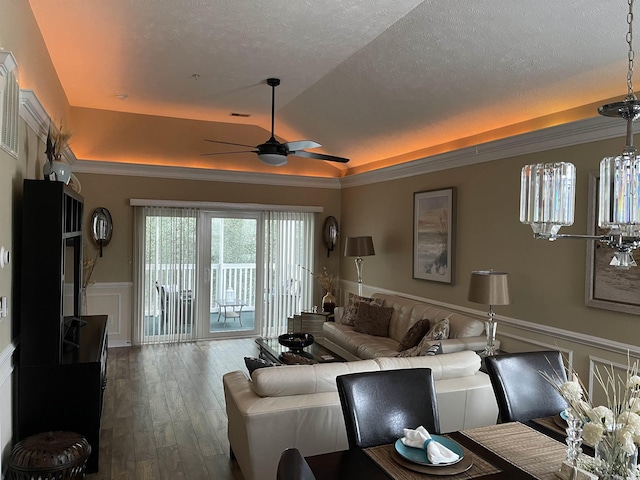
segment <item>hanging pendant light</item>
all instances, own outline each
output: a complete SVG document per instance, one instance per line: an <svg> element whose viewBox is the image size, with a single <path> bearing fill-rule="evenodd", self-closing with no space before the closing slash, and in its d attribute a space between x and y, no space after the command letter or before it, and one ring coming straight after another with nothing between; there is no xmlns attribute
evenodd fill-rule
<svg viewBox="0 0 640 480"><path fill-rule="evenodd" d="M624 270L637 265L631 252L640 246L640 158L633 143L633 121L640 117L640 103L634 94L632 79L634 63L633 36L633 0L628 0L629 10L627 17L628 29L626 37L628 48L627 96L623 101L601 106L598 111L602 116L623 118L627 122L626 145L621 155L604 158L600 164L598 226L609 231L605 236L558 234L559 228L573 224L575 200L575 165L567 162L527 165L521 170L520 222L531 225L535 238L551 240L561 239L586 239L600 241L614 249L615 253L610 265Z"/></svg>

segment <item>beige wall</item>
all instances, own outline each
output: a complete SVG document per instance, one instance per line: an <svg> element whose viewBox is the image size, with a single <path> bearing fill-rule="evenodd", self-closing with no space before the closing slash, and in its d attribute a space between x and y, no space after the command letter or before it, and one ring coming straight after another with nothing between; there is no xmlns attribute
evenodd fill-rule
<svg viewBox="0 0 640 480"><path fill-rule="evenodd" d="M578 175L575 225L561 230L567 233L586 234L588 175L590 171L597 171L600 159L620 152L624 144L623 138L570 147L364 186L344 189L342 193L342 243L347 235L373 235L377 255L364 258L364 283L376 288L391 290L481 310L485 307L467 302L466 297L470 272L479 269L503 270L511 273L513 305L496 307L497 314L640 346L640 318L636 315L624 314L585 306L584 295L586 242L581 240L561 240L554 243L533 239L530 227L519 223L519 177L522 166L529 163L571 161L576 164ZM412 279L413 192L452 187L457 188L457 210L454 285ZM350 260L341 264L341 278L355 282L355 268Z"/></svg>
<svg viewBox="0 0 640 480"><path fill-rule="evenodd" d="M69 106L41 35L36 21L31 11L28 1L0 0L0 49L12 52L18 63L18 76L21 89L27 89L35 91L40 101L57 127L61 122L66 125Z"/></svg>
<svg viewBox="0 0 640 480"><path fill-rule="evenodd" d="M95 208L104 207L110 210L114 224L112 241L104 250L104 258L99 260L94 271L94 279L98 282L128 282L132 280L131 264L133 251L133 208L129 204L130 198L169 200L220 202L235 203L253 203L287 205L306 205L323 207L325 211L318 216L316 240L319 246L317 250L317 261L320 266L326 266L337 273L338 269L339 256L334 253L327 260L326 251L322 246L321 225L327 215L340 216L340 191L335 189L305 188L219 182L89 174L78 173L77 176L82 186L81 194L85 197L85 225L89 226L91 214ZM88 239L89 232L87 227L86 235Z"/></svg>
<svg viewBox="0 0 640 480"><path fill-rule="evenodd" d="M8 316L0 319L0 476L6 469L3 464L10 450L13 440L12 419L14 394L13 390L14 346L18 339L15 325L19 306L14 300L19 291L20 221L20 202L24 178L41 178L45 147L36 133L22 119L19 124L18 159L0 149L0 218L3 222L0 228L0 246L9 247L11 258L9 266L0 270L0 295L8 298ZM17 71L20 88L34 91L47 112L58 124L65 121L68 104L52 65L27 1L0 0L0 49L12 54L18 65ZM37 301L37 290L43 286L33 286L33 298Z"/></svg>

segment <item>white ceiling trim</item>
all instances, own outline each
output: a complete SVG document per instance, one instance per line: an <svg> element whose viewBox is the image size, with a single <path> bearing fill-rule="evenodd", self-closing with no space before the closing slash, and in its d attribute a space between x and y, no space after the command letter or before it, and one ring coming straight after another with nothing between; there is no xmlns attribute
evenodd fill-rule
<svg viewBox="0 0 640 480"><path fill-rule="evenodd" d="M33 90L20 89L20 104L19 115L37 136L45 143L51 123L51 119L44 108ZM74 165L77 161L76 156L67 144L67 148L63 151L62 155L65 161L70 165Z"/></svg>
<svg viewBox="0 0 640 480"><path fill-rule="evenodd" d="M502 159L514 156L522 155L624 136L626 127L625 122L614 122L611 118L599 117L587 119L548 128L478 145L419 159L417 160L364 173L346 176L340 179L341 187L346 188L360 186L408 177Z"/></svg>
<svg viewBox="0 0 640 480"><path fill-rule="evenodd" d="M271 174L239 172L189 168L116 163L97 161L77 160L73 170L77 173L85 173L213 181L281 186L339 189L366 185L497 160L505 158L624 136L626 127L624 122L616 122L609 118L599 116L588 119L544 129L420 159L403 164L387 167L374 171L351 175L338 179Z"/></svg>
<svg viewBox="0 0 640 480"><path fill-rule="evenodd" d="M193 168L148 165L79 160L73 168L74 173L83 173L164 178L189 180L216 181L230 183L239 183L310 188L341 189L339 179L301 176L227 171Z"/></svg>
<svg viewBox="0 0 640 480"><path fill-rule="evenodd" d="M17 62L15 58L11 52L0 51L0 76L4 76L15 69L17 66Z"/></svg>
<svg viewBox="0 0 640 480"><path fill-rule="evenodd" d="M46 141L48 129L49 116L37 97L33 90L21 89L20 94L20 116L37 136Z"/></svg>

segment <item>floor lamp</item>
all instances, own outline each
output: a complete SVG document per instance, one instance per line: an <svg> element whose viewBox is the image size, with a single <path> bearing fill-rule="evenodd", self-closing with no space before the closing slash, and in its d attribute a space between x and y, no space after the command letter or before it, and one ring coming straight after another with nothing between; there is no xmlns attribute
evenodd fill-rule
<svg viewBox="0 0 640 480"><path fill-rule="evenodd" d="M496 351L495 340L497 325L494 319L493 305L506 305L510 304L509 283L509 274L504 272L490 271L475 271L471 273L471 277L469 285L468 300L475 303L489 305L488 319L485 323L487 338L487 344L482 355L487 356L494 356Z"/></svg>
<svg viewBox="0 0 640 480"><path fill-rule="evenodd" d="M345 243L345 256L350 257L356 257L355 261L358 281L358 292L359 296L362 296L362 258L360 257L375 255L375 252L371 236L362 236L358 237L347 237Z"/></svg>

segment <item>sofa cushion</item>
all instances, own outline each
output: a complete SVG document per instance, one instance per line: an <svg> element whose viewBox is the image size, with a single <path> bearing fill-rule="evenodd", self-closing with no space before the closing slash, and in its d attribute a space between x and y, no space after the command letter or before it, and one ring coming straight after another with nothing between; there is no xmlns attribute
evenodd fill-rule
<svg viewBox="0 0 640 480"><path fill-rule="evenodd" d="M379 357L374 360L379 366L381 370L399 369L408 368L431 368L434 380L450 379L475 375L479 371L481 363L480 357L473 351L466 350L453 353L430 356L422 356L406 358L394 357ZM264 369L255 373L272 371L280 369Z"/></svg>
<svg viewBox="0 0 640 480"><path fill-rule="evenodd" d="M378 306L383 306L383 299L372 298L368 297L363 297L349 292L349 298L343 315L340 321L342 324L347 325L353 326L355 320L357 316L359 306L362 301L369 304L374 304Z"/></svg>
<svg viewBox="0 0 640 480"><path fill-rule="evenodd" d="M365 302L361 302L359 305L358 312L354 324L354 330L358 332L376 336L388 336L389 323L393 312L393 307L383 307L373 304L369 304Z"/></svg>
<svg viewBox="0 0 640 480"><path fill-rule="evenodd" d="M424 336L430 329L430 324L429 319L425 318L420 320L413 325L407 332L401 341L398 347L398 351L406 350L417 345Z"/></svg>
<svg viewBox="0 0 640 480"><path fill-rule="evenodd" d="M321 363L313 365L286 365L276 368L267 368L256 370L252 377L252 387L255 393L262 397L280 397L292 395L304 395L317 393L332 392L337 391L335 377L339 375L379 370L379 366L372 360L362 360L353 362L343 362Z"/></svg>
<svg viewBox="0 0 640 480"><path fill-rule="evenodd" d="M475 318L445 310L439 310L431 319L431 325L433 326L445 318L449 320L450 329L448 338L463 338L468 337L481 336L484 330L484 323L481 321Z"/></svg>

